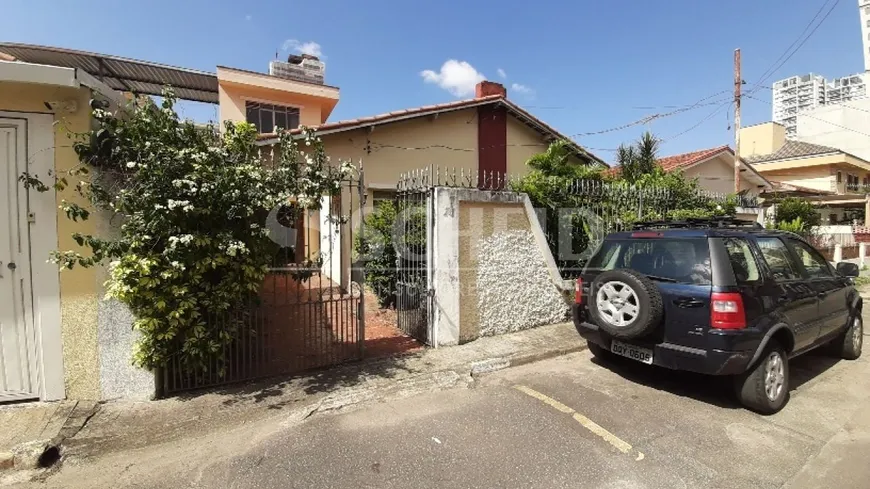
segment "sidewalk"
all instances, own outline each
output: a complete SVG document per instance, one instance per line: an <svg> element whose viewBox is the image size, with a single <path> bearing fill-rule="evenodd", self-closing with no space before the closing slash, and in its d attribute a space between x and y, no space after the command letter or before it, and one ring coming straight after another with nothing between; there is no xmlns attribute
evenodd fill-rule
<svg viewBox="0 0 870 489"><path fill-rule="evenodd" d="M96 409L96 403L84 401L64 401L60 402L0 405L0 462L0 471L12 469L21 470L29 470L50 465L56 461L58 453L56 448L67 438L74 436L94 413Z"/></svg>
<svg viewBox="0 0 870 489"><path fill-rule="evenodd" d="M166 400L141 402L111 402L104 404L78 434L64 443L62 456L79 460L97 458L106 453L135 449L183 438L202 436L279 416L286 425L299 422L315 414L344 408L360 403L467 385L473 381L473 376L484 372L553 357L584 349L586 345L569 322L505 335L482 338L464 345L431 349L395 357L360 362L283 380L276 379L221 389L196 392Z"/></svg>

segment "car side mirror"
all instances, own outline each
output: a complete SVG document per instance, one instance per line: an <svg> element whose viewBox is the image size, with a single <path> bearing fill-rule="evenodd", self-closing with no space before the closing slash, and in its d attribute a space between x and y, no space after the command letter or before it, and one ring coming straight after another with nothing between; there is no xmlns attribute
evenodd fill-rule
<svg viewBox="0 0 870 489"><path fill-rule="evenodd" d="M858 265L856 263L846 262L840 262L836 264L836 269L839 274L846 277L858 277L860 273Z"/></svg>

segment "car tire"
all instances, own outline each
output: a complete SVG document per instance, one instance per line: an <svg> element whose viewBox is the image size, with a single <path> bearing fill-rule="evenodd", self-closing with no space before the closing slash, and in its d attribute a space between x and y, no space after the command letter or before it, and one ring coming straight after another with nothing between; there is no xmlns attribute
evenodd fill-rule
<svg viewBox="0 0 870 489"><path fill-rule="evenodd" d="M627 340L641 337L653 332L661 322L663 314L663 306L661 294L655 284L641 273L628 269L619 269L604 272L598 275L591 285L588 307L590 318L600 329L612 337ZM603 289L611 291L613 295L608 296L609 292L603 292L602 300L599 304L599 292ZM630 305L634 305L636 310L623 309ZM605 304L609 304L606 311L601 309ZM635 314L629 318L631 311ZM615 306L621 309L614 310Z"/></svg>
<svg viewBox="0 0 870 489"><path fill-rule="evenodd" d="M833 344L835 354L840 357L847 360L856 360L861 356L863 343L863 321L860 310L854 318L850 318L850 324L842 336L838 337Z"/></svg>
<svg viewBox="0 0 870 489"><path fill-rule="evenodd" d="M771 341L765 349L763 354L747 372L735 378L735 388L739 401L746 407L762 414L774 414L783 408L789 399L789 367L787 353L777 342Z"/></svg>

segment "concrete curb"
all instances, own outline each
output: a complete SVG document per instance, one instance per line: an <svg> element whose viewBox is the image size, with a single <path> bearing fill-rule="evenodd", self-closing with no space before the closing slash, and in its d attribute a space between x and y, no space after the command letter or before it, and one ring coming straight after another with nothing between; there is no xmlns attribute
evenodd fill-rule
<svg viewBox="0 0 870 489"><path fill-rule="evenodd" d="M380 401L392 397L408 397L416 393L428 391L434 386L441 390L473 383L473 379L484 374L554 358L585 350L587 346L584 342L573 346L507 357L495 357L473 362L466 368L457 367L416 374L374 387L368 386L351 387L344 391L328 395L309 405L301 407L291 412L282 424L286 427L300 424L313 416L346 411L374 401Z"/></svg>
<svg viewBox="0 0 870 489"><path fill-rule="evenodd" d="M587 345L583 343L574 346L514 356L505 358L501 357L496 357L472 363L470 370L470 375L474 377L504 369L523 365L566 355L572 353L579 352L587 349Z"/></svg>
<svg viewBox="0 0 870 489"><path fill-rule="evenodd" d="M61 449L64 442L77 434L96 413L99 409L99 405L95 402L79 401L68 411L63 419L53 419L49 421L49 425L57 425L57 432L48 438L33 440L16 445L8 452L0 452L0 471L9 470L23 471L49 468L61 459ZM47 437L51 433L45 433Z"/></svg>

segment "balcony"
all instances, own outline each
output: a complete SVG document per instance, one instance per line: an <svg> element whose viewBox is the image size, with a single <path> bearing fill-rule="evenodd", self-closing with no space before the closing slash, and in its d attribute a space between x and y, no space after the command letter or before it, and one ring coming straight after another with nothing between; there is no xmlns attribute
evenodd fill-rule
<svg viewBox="0 0 870 489"><path fill-rule="evenodd" d="M843 193L850 194L870 194L870 184L856 183L846 183L841 185L843 188Z"/></svg>

